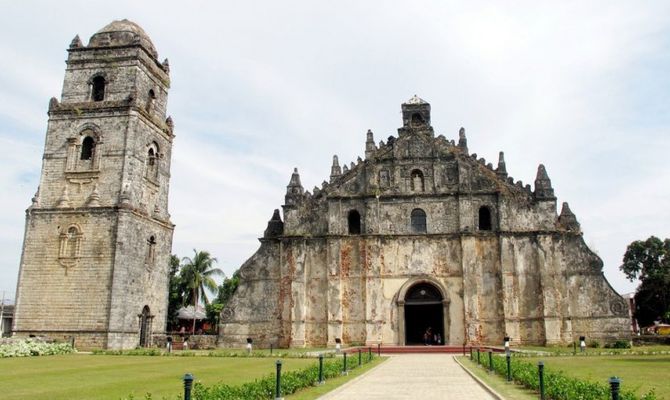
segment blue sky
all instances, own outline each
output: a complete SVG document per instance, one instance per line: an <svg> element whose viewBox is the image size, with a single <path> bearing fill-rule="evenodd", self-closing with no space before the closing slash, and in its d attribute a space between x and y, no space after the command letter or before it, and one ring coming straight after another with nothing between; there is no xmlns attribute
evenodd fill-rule
<svg viewBox="0 0 670 400"><path fill-rule="evenodd" d="M554 2L520 1L507 8L497 2L395 1L351 1L326 2L290 1L229 2L113 1L10 2L3 4L0 19L0 186L0 289L13 298L24 230L24 212L37 188L49 97L60 97L67 47L76 33L84 41L112 20L126 18L140 24L151 37L161 57L170 59L172 84L168 107L176 128L169 209L176 227L172 252L189 257L193 248L209 250L229 274L258 248L257 241L274 209L279 208L293 167L299 168L304 186L309 189L327 179L333 153L347 163L363 155L366 130L372 128L377 142L395 133L400 124L400 104L416 94L432 104L432 122L436 132L454 140L461 125L466 128L470 150L494 163L500 150L504 150L509 174L532 185L538 164L544 162L560 202L567 200L581 223L586 243L605 260L605 277L623 294L636 288L617 270L628 242L653 235L670 238L670 169L667 163L670 147L670 2Z"/></svg>

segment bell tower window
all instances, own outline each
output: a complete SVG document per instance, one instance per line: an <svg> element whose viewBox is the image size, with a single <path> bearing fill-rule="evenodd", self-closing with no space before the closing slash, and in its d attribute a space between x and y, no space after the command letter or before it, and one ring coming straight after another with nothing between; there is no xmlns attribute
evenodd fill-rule
<svg viewBox="0 0 670 400"><path fill-rule="evenodd" d="M351 210L348 215L348 230L349 234L360 234L361 232L361 218L359 212L356 210Z"/></svg>
<svg viewBox="0 0 670 400"><path fill-rule="evenodd" d="M153 142L147 151L146 168L146 177L153 180L157 178L158 174L158 159L159 155L157 143Z"/></svg>
<svg viewBox="0 0 670 400"><path fill-rule="evenodd" d="M91 97L93 101L100 101L104 100L105 92L105 87L106 83L104 77L100 76L95 76L92 81L92 88Z"/></svg>
<svg viewBox="0 0 670 400"><path fill-rule="evenodd" d="M412 233L427 233L426 214L424 210L418 208L411 211L411 227Z"/></svg>
<svg viewBox="0 0 670 400"><path fill-rule="evenodd" d="M156 97L155 93L153 89L150 89L148 93L148 97L146 106L146 110L147 112L151 112L153 108L153 107Z"/></svg>
<svg viewBox="0 0 670 400"><path fill-rule="evenodd" d="M95 145L96 147L95 140L90 136L86 136L82 142L81 153L80 159L83 160L91 160L93 157L95 150Z"/></svg>

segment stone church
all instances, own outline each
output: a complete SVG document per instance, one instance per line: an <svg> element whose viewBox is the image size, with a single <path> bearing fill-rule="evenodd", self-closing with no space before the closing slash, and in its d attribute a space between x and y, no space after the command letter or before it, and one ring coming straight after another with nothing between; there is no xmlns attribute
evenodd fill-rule
<svg viewBox="0 0 670 400"><path fill-rule="evenodd" d="M173 127L171 118L166 118L167 93L170 83L168 61L159 62L157 51L147 35L137 24L124 20L110 23L92 36L86 46L76 35L69 47L61 98L49 101L48 122L39 189L26 213L25 234L18 281L13 331L16 336L34 335L67 340L74 337L77 348L131 348L151 345L152 334L165 331L168 287L168 264L174 227L167 209Z"/></svg>
<svg viewBox="0 0 670 400"><path fill-rule="evenodd" d="M415 96L402 105L402 125L397 134L377 144L371 131L366 132L365 157L342 167L334 155L329 181L309 192L303 189L297 169L292 173L285 197L282 218L276 209L255 253L240 267L240 287L222 313L219 341L222 346L240 346L248 337L263 346L333 346L338 339L347 344L377 344L400 345L421 344L428 328L446 344L501 343L506 335L517 343L554 344L570 342L582 335L592 338L610 338L628 334L627 305L604 278L601 259L585 245L578 221L565 202L558 213L553 187L544 165L539 165L533 188L509 177L502 151L496 167L469 151L465 131L461 128L457 141L434 135L429 104Z"/></svg>
<svg viewBox="0 0 670 400"><path fill-rule="evenodd" d="M627 333L627 305L603 278L601 260L585 246L578 223L565 202L557 216L556 198L545 168L540 164L533 190L508 176L502 152L496 168L468 151L464 129L456 142L434 134L431 124L430 105L415 96L402 106L403 124L396 135L376 144L372 132L367 133L364 158L343 167L334 156L329 182L305 192L296 169L287 188L282 217L276 209L261 240L260 249L240 268L241 284L222 314L219 345L242 345L249 336L259 345L298 346L333 346L338 338L348 344L418 344L428 326L448 344L499 343L506 334L519 343L557 343L571 341L575 336L610 337ZM167 208L174 123L165 113L170 82L168 60L161 61L149 37L137 24L124 20L114 21L94 34L85 46L77 35L70 43L61 98L50 100L40 185L26 214L25 236L20 266L13 331L16 336L36 335L59 339L74 338L78 348L129 348L152 345L152 338L165 332L168 297L168 270L173 228Z"/></svg>

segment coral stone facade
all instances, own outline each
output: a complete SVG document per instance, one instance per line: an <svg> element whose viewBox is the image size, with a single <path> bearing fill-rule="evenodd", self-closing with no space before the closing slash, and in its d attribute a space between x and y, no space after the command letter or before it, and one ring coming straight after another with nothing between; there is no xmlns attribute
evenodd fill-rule
<svg viewBox="0 0 670 400"><path fill-rule="evenodd" d="M396 136L376 145L372 131L367 133L364 159L341 167L335 155L329 180L311 192L305 191L295 170L287 188L282 218L276 209L257 252L240 267L241 285L222 313L219 342L221 346L240 346L249 337L262 346L334 346L337 339L349 344L420 344L428 327L445 344L502 343L504 335L519 343L549 344L570 342L582 334L595 339L628 335L627 304L609 285L602 272L602 260L585 245L578 222L565 202L559 215L552 185L544 166L539 165L533 190L508 176L502 151L496 168L468 152L465 130L461 129L457 142L435 135L431 125L430 105L415 96L402 106L403 124Z"/></svg>
<svg viewBox="0 0 670 400"><path fill-rule="evenodd" d="M78 348L131 348L150 345L152 334L165 331L168 282L168 269L173 229L168 212L168 196L173 125L166 113L167 95L170 81L168 61L159 62L152 42L143 30L131 21L113 21L91 37L85 47L77 35L70 45L61 99L51 98L39 190L27 211L24 242L19 275L13 331L16 336L36 335L64 339L74 338Z"/></svg>

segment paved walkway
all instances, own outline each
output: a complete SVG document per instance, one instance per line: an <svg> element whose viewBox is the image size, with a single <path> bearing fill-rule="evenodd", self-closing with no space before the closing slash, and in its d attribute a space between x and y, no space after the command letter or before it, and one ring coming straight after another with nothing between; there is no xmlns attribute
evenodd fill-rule
<svg viewBox="0 0 670 400"><path fill-rule="evenodd" d="M476 400L495 399L484 389L453 360L453 355L441 354L408 354L406 355L394 355L374 369L319 398L324 400L381 399L435 399Z"/></svg>

